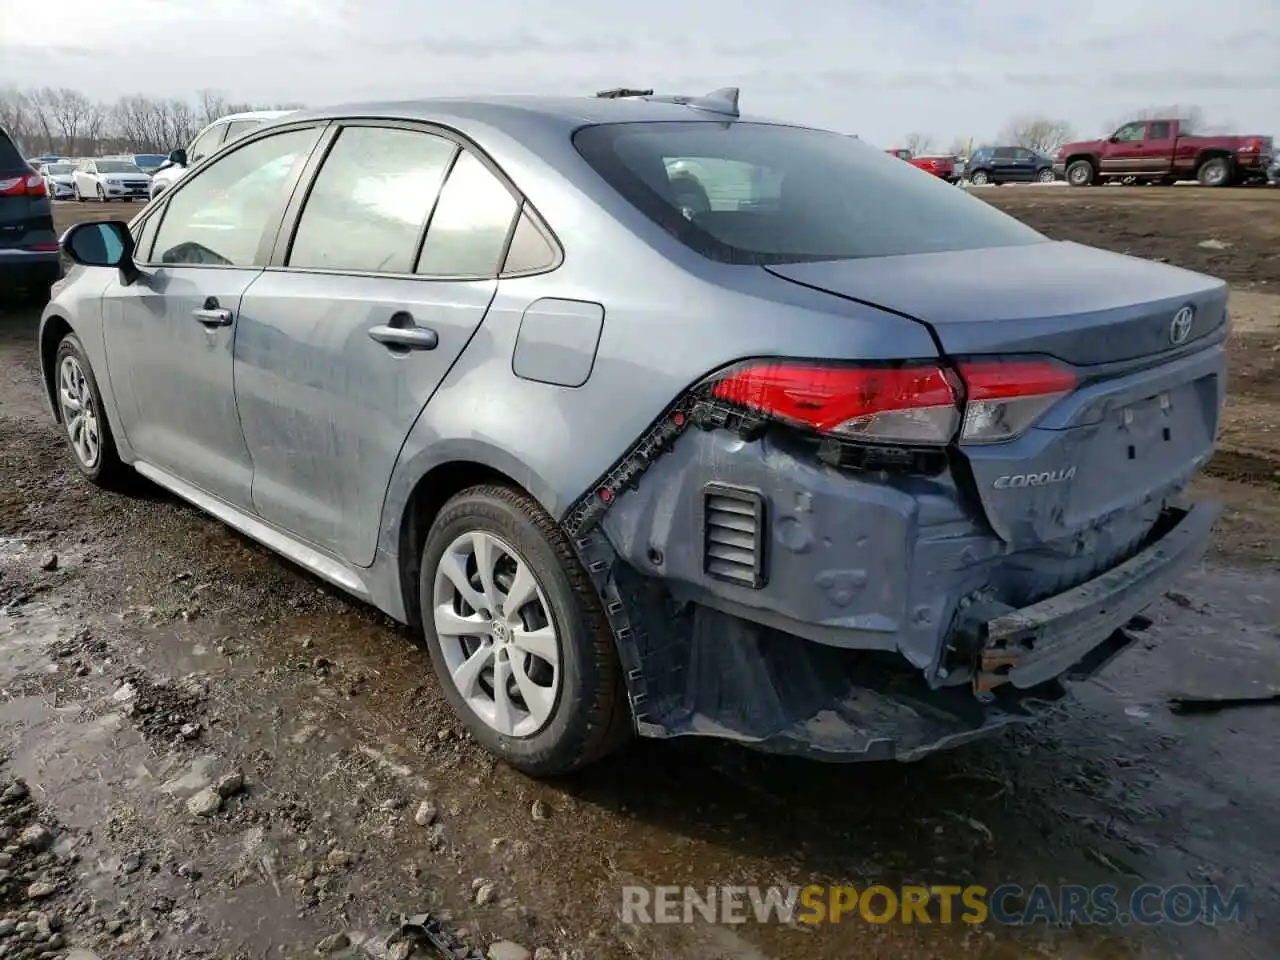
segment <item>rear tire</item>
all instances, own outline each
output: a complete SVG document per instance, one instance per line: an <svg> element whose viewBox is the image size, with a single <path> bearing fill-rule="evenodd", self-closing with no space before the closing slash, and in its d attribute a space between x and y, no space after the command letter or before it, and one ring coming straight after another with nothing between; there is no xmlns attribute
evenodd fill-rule
<svg viewBox="0 0 1280 960"><path fill-rule="evenodd" d="M119 457L101 399L101 394L92 369L82 344L74 334L67 334L60 343L56 353L53 373L55 397L63 429L75 463L80 472L95 485L106 488L119 488L127 476L127 469Z"/></svg>
<svg viewBox="0 0 1280 960"><path fill-rule="evenodd" d="M1230 162L1226 158L1218 157L1207 159L1197 170L1197 179L1203 187L1220 187L1229 185L1232 179L1232 171Z"/></svg>
<svg viewBox="0 0 1280 960"><path fill-rule="evenodd" d="M563 774L588 765L618 748L632 733L631 713L613 637L594 587L560 527L527 493L506 486L490 484L468 488L447 502L433 522L423 549L419 587L424 635L440 684L452 708L479 743L514 767L537 778ZM530 599L517 610L503 609L523 576ZM532 653L527 639L535 632L550 636L547 657ZM530 697L524 693L536 672L541 696ZM454 586L462 576L477 607L464 601L464 591ZM495 681L500 665L504 671L500 698ZM518 717L514 723L499 720L499 700L507 718ZM483 665L469 671L465 667L474 661Z"/></svg>
<svg viewBox="0 0 1280 960"><path fill-rule="evenodd" d="M1087 160L1077 160L1070 164L1066 171L1066 178L1069 184L1074 187L1090 186L1095 182L1096 172L1092 163Z"/></svg>

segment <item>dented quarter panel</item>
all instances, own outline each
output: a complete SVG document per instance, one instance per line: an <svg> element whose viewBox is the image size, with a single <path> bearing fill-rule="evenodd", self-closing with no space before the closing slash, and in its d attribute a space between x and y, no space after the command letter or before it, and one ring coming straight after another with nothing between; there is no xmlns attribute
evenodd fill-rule
<svg viewBox="0 0 1280 960"><path fill-rule="evenodd" d="M926 330L909 320L778 281L759 268L710 264L690 272L660 253L615 232L623 229L602 216L583 223L581 235L565 232L565 265L546 275L499 280L497 293L480 330L413 427L400 456L383 506L381 548L395 553L406 502L421 478L432 468L451 461L473 461L498 469L526 487L557 520L613 465L678 396L711 372L743 357L790 355L855 359L932 357L937 352ZM593 367L580 387L540 382L515 375L513 365L522 316L531 304L544 299L590 300L601 275L614 278ZM731 337L711 319L727 312L736 318Z"/></svg>
<svg viewBox="0 0 1280 960"><path fill-rule="evenodd" d="M988 574L979 564L1004 552L1004 545L964 508L954 483L947 475L931 478L847 474L764 438L748 442L727 433L691 430L606 514L601 526L623 560L645 574L664 577L679 595L824 644L859 649L898 650L919 669L934 663L955 596L983 585ZM703 572L700 513L704 487L713 481L759 490L766 497L768 584L761 590L713 579Z"/></svg>

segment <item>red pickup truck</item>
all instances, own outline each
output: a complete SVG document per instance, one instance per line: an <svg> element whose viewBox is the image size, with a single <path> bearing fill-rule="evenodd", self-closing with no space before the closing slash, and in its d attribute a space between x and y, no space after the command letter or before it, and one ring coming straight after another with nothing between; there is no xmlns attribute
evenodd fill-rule
<svg viewBox="0 0 1280 960"><path fill-rule="evenodd" d="M1182 179L1197 179L1204 186L1222 186L1265 178L1273 156L1272 139L1264 136L1182 136L1178 119L1151 119L1126 123L1107 139L1064 144L1056 154L1055 171L1074 187L1096 185L1111 179L1127 179L1140 183L1155 182L1168 185Z"/></svg>
<svg viewBox="0 0 1280 960"><path fill-rule="evenodd" d="M886 152L944 180L953 184L957 183L960 179L955 157L942 155L918 156L913 156L909 150L894 148Z"/></svg>

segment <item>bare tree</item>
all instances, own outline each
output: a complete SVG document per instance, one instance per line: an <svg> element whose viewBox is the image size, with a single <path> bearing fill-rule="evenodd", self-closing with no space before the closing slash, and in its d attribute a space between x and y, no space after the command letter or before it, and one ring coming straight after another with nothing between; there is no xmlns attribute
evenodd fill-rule
<svg viewBox="0 0 1280 960"><path fill-rule="evenodd" d="M139 95L126 96L109 105L90 98L80 91L64 88L21 89L14 87L0 87L0 123L28 153L57 153L69 155L92 155L107 152L135 152L162 153L187 144L203 126L229 113L266 109L298 109L299 104L233 103L217 91L201 91L193 102L183 99L157 99Z"/></svg>
<svg viewBox="0 0 1280 960"><path fill-rule="evenodd" d="M910 133L903 139L903 147L909 151L914 156L926 153L932 149L933 141L929 135L920 133Z"/></svg>
<svg viewBox="0 0 1280 960"><path fill-rule="evenodd" d="M1008 145L1017 145L1045 154L1052 154L1065 143L1073 139L1075 135L1071 126L1066 121L1037 116L1016 118L1008 124L1001 136L1002 141Z"/></svg>
<svg viewBox="0 0 1280 960"><path fill-rule="evenodd" d="M32 138L37 135L35 112L28 96L22 91L14 87L6 87L0 90L0 126L6 130L17 143L25 147Z"/></svg>
<svg viewBox="0 0 1280 960"><path fill-rule="evenodd" d="M957 157L965 157L969 156L975 139L971 137L956 137L951 143L948 149L948 154Z"/></svg>

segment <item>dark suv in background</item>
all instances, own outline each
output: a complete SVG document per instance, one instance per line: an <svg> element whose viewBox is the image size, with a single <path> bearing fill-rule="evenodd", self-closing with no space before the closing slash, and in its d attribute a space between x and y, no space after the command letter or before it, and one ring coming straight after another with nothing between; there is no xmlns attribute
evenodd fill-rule
<svg viewBox="0 0 1280 960"><path fill-rule="evenodd" d="M61 258L52 215L52 207L44 179L24 158L20 150L5 130L0 127L0 294L7 299L14 296L31 301L48 300L50 286L61 276Z"/></svg>
<svg viewBox="0 0 1280 960"><path fill-rule="evenodd" d="M1053 183L1057 178L1054 169L1054 160L1027 148L1013 146L981 147L973 153L966 166L969 181L976 185L1012 183Z"/></svg>

